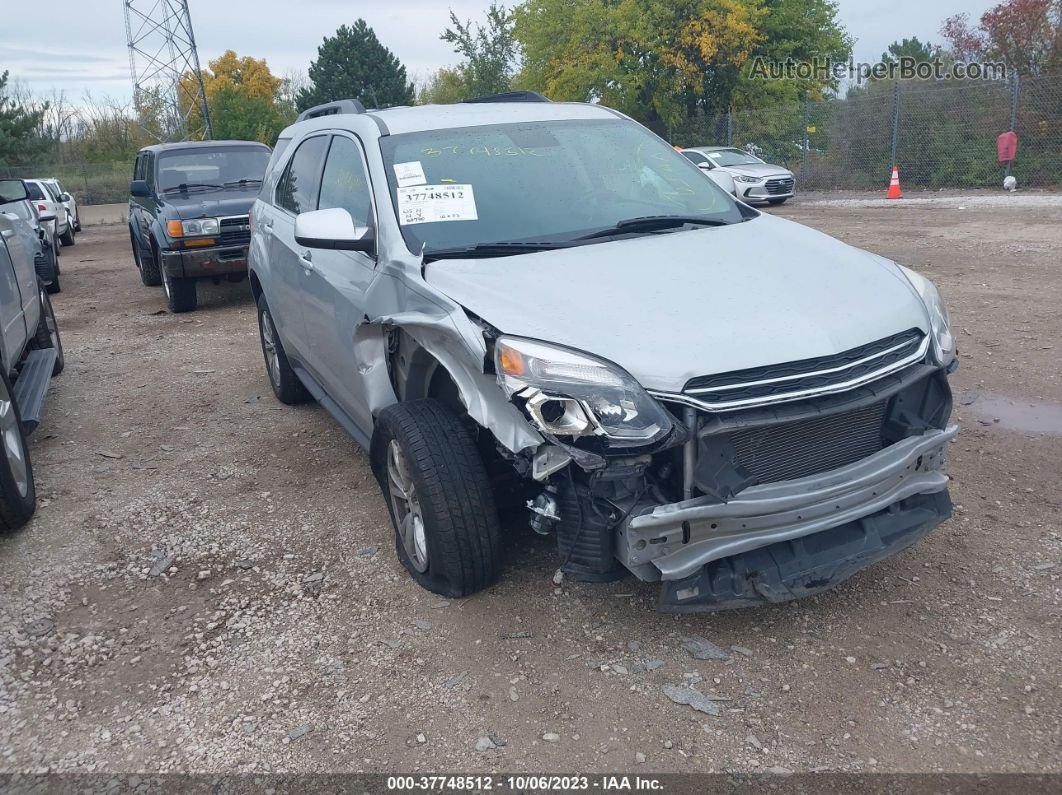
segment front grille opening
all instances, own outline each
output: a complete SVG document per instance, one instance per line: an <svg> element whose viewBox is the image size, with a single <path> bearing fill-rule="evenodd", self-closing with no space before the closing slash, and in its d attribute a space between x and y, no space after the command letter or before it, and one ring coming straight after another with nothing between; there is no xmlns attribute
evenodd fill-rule
<svg viewBox="0 0 1062 795"><path fill-rule="evenodd" d="M887 408L887 401L880 402L844 414L806 419L765 427L740 430L729 433L727 438L734 448L734 460L752 473L760 483L769 483L799 478L828 471L854 463L883 449L882 428Z"/></svg>

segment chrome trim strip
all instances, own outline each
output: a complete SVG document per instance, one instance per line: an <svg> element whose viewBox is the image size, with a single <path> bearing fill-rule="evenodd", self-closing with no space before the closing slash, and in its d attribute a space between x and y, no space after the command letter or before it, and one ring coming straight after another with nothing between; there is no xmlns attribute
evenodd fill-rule
<svg viewBox="0 0 1062 795"><path fill-rule="evenodd" d="M930 336L927 335L915 353L886 367L853 379L824 387L802 390L781 395L774 395L730 401L714 402L707 401L682 393L671 393L654 390L647 390L649 394L658 399L713 412L724 412L765 405L774 405L808 398L835 394L853 389L899 371L925 358L930 344Z"/></svg>
<svg viewBox="0 0 1062 795"><path fill-rule="evenodd" d="M888 349L837 367L819 370L808 371L803 373L756 381L737 382L722 386L685 390L684 394L697 395L753 386L763 385L840 372L880 358L910 345L917 340L911 338Z"/></svg>

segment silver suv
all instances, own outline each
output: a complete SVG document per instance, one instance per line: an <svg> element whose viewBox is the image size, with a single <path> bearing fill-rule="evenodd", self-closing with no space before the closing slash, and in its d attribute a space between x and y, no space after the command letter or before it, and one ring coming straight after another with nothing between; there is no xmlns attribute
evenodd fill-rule
<svg viewBox="0 0 1062 795"><path fill-rule="evenodd" d="M913 543L951 514L943 452L955 433L947 375L957 364L947 313L934 285L914 272L790 221L757 212L703 178L696 166L642 126L603 106L553 103L533 94L509 94L460 104L367 111L351 100L309 110L279 137L253 216L249 265L268 377L281 402L317 399L365 449L392 515L399 558L417 582L437 593L466 596L498 578L505 544L498 513L515 504L527 511L534 531L555 536L562 570L575 579L604 581L632 572L641 580L661 583L660 609L685 612L778 602L821 591Z"/></svg>

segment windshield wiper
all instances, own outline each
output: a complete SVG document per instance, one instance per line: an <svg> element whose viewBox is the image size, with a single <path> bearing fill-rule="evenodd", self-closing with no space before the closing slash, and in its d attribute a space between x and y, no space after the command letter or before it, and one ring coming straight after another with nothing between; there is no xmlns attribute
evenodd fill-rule
<svg viewBox="0 0 1062 795"><path fill-rule="evenodd" d="M224 187L232 187L250 185L260 185L264 181L261 179L241 179L239 180L229 181L224 183Z"/></svg>
<svg viewBox="0 0 1062 795"><path fill-rule="evenodd" d="M448 259L501 257L571 247L572 242L508 242L484 243L462 248L427 250L424 255L426 259Z"/></svg>
<svg viewBox="0 0 1062 795"><path fill-rule="evenodd" d="M614 225L576 238L582 241L598 238L615 236L626 233L649 232L670 229L676 229L685 226L720 226L729 225L728 221L700 216L666 215L653 215L621 220Z"/></svg>
<svg viewBox="0 0 1062 795"><path fill-rule="evenodd" d="M190 188L198 188L221 189L226 186L223 185L204 183L183 183L179 185L165 188L163 192L167 193L175 191L185 191Z"/></svg>

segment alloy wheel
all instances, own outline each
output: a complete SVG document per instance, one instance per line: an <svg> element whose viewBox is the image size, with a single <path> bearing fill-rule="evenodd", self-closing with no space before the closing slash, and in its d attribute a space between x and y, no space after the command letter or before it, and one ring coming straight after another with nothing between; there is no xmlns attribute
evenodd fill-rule
<svg viewBox="0 0 1062 795"><path fill-rule="evenodd" d="M260 324L263 350L265 357L270 378L274 386L279 388L281 383L281 367L280 360L274 327L269 311L264 308L261 313Z"/></svg>
<svg viewBox="0 0 1062 795"><path fill-rule="evenodd" d="M390 440L387 462L388 488L396 526L405 551L413 567L419 572L424 573L428 567L428 552L423 515L413 479L405 456L397 440Z"/></svg>

